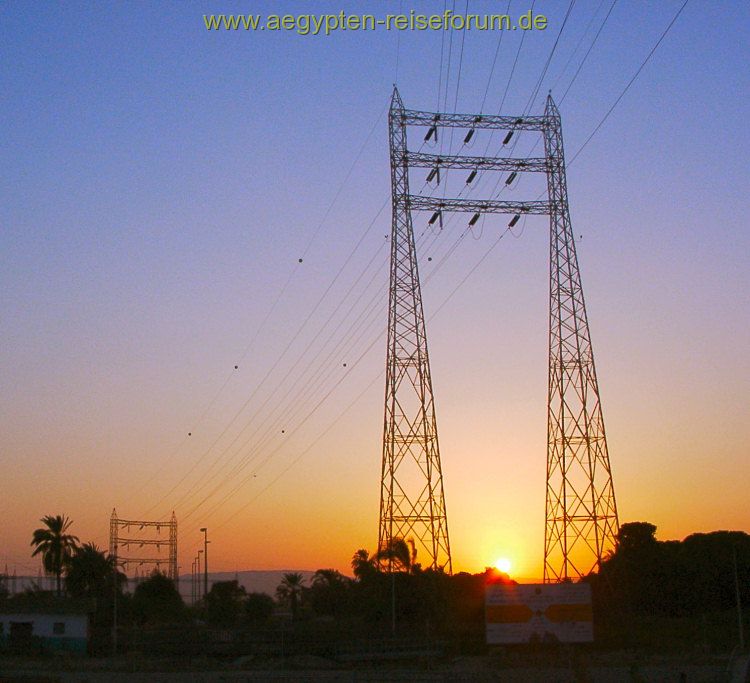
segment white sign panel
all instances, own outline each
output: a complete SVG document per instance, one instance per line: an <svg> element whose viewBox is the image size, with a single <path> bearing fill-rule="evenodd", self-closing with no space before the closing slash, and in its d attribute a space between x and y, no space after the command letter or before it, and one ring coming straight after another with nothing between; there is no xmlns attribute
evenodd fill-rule
<svg viewBox="0 0 750 683"><path fill-rule="evenodd" d="M527 643L533 640L556 640L560 642L593 642L593 620L590 585L583 583L535 584L512 585L496 583L486 585L485 604L487 644L510 644Z"/></svg>

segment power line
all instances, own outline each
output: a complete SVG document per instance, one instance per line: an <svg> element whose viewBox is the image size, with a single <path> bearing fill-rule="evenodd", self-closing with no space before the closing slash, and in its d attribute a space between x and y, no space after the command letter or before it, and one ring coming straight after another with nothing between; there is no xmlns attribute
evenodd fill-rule
<svg viewBox="0 0 750 683"><path fill-rule="evenodd" d="M600 0L595 11L591 15L591 17L569 57L559 74L550 87L550 89L554 91L557 85L565 73L575 57L594 23L599 13L605 2L605 0Z"/></svg>
<svg viewBox="0 0 750 683"><path fill-rule="evenodd" d="M613 1L607 13L594 38L566 89L563 94L560 101L561 105L565 99L570 89L575 82L578 76L587 60L588 57L596 43L610 16L618 0L613 0Z"/></svg>
<svg viewBox="0 0 750 683"><path fill-rule="evenodd" d="M568 163L568 165L572 164L586 147L606 121L633 84L643 69L650 60L653 55L670 30L690 0L685 0L657 41L639 67L601 120Z"/></svg>
<svg viewBox="0 0 750 683"><path fill-rule="evenodd" d="M531 109L540 89L563 32L565 28L572 10L575 4L576 0L571 0L552 48L548 56L542 71L535 87L523 111L523 115L526 115Z"/></svg>
<svg viewBox="0 0 750 683"><path fill-rule="evenodd" d="M480 108L480 114L483 113L492 79L503 38L505 31L501 30L491 66L490 72ZM505 14L509 15L510 6L512 0L508 0Z"/></svg>

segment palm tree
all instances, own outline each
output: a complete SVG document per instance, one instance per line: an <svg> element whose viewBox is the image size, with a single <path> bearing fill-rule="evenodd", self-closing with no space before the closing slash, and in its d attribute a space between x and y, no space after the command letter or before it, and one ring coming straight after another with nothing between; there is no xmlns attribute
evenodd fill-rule
<svg viewBox="0 0 750 683"><path fill-rule="evenodd" d="M362 580L370 577L377 573L376 566L376 557L370 557L369 552L365 549L358 549L351 559L351 565L355 578L359 580Z"/></svg>
<svg viewBox="0 0 750 683"><path fill-rule="evenodd" d="M279 599L290 604L293 619L296 619L298 611L299 602L303 587L304 580L302 574L298 573L285 573L283 577L282 581L277 588L276 594Z"/></svg>
<svg viewBox="0 0 750 683"><path fill-rule="evenodd" d="M76 548L66 567L66 588L70 594L78 597L85 596L101 598L110 594L114 586L113 582L116 571L116 561L113 555L106 555L93 543L85 543L83 546ZM117 571L118 588L124 579L124 575Z"/></svg>
<svg viewBox="0 0 750 683"><path fill-rule="evenodd" d="M386 566L390 568L394 571L404 571L408 573L412 570L413 561L416 557L416 550L411 539L409 541L412 546L412 550L403 538L395 537L383 545L378 551L375 557L379 566Z"/></svg>
<svg viewBox="0 0 750 683"><path fill-rule="evenodd" d="M70 519L63 515L52 516L48 515L39 520L46 526L34 530L31 545L36 547L31 557L41 553L45 572L56 575L57 595L61 595L61 577L64 570L77 547L78 537L66 533L72 523Z"/></svg>
<svg viewBox="0 0 750 683"><path fill-rule="evenodd" d="M318 614L334 616L346 610L350 595L351 580L334 569L318 569L312 577L312 585L309 591L309 602L314 612Z"/></svg>
<svg viewBox="0 0 750 683"><path fill-rule="evenodd" d="M319 569L313 574L312 581L313 586L324 586L329 587L346 583L346 577L336 570L332 569Z"/></svg>

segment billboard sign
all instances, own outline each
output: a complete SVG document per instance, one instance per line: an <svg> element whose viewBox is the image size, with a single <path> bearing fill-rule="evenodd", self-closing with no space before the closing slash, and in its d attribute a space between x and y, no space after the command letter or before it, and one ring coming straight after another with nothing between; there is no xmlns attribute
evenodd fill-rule
<svg viewBox="0 0 750 683"><path fill-rule="evenodd" d="M593 617L590 585L584 583L528 584L489 583L486 587L485 599L486 633L488 644L515 644L537 641L579 642L593 642Z"/></svg>

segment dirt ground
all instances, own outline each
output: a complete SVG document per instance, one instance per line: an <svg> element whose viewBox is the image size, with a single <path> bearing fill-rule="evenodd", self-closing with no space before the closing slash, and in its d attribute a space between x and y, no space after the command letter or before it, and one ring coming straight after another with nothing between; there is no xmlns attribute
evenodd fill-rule
<svg viewBox="0 0 750 683"><path fill-rule="evenodd" d="M193 662L190 667L179 661L125 659L37 660L0 658L0 683L22 682L29 683L53 682L68 683L183 682L188 683L261 681L340 682L349 681L470 682L501 681L511 683L559 682L614 683L750 683L748 675L748 657L720 657L707 661L690 661L681 656L644 657L623 653L581 659L564 665L556 664L509 662L498 656L463 657L439 662L420 662L419 666L397 665L366 665L343 668L335 662L315 657L299 657L282 660L255 661L250 657L220 664L206 660Z"/></svg>

